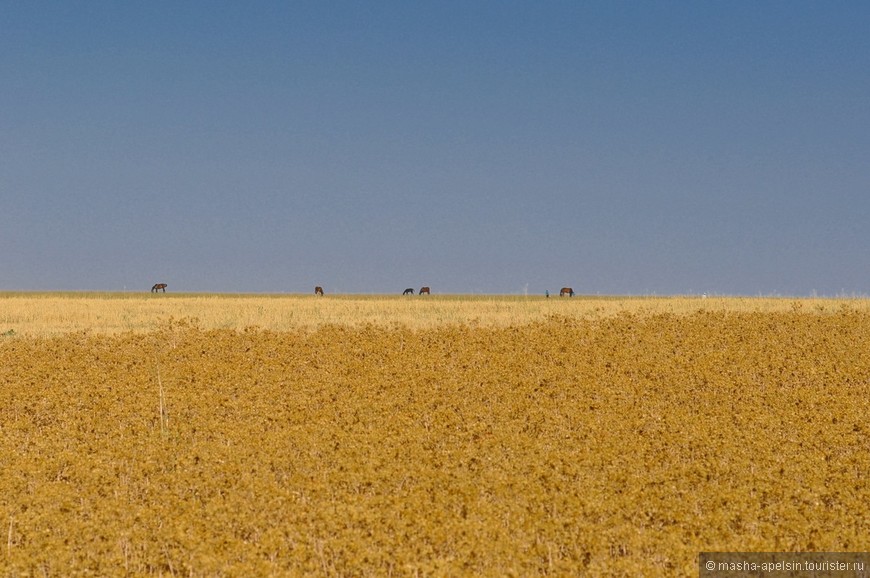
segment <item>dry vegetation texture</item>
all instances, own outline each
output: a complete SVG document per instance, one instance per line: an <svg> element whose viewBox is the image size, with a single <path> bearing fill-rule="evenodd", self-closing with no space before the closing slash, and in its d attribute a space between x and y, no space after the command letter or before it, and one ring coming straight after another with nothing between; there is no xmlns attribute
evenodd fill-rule
<svg viewBox="0 0 870 578"><path fill-rule="evenodd" d="M503 327L459 323L419 329L402 325L324 325L312 330L209 329L187 320L168 322L150 332L0 338L0 567L4 576L128 575L133 576L376 576L697 575L698 551L870 551L870 445L870 314L846 306L823 314L795 306L796 312L698 311L684 315L623 313L592 319L559 316Z"/></svg>
<svg viewBox="0 0 870 578"><path fill-rule="evenodd" d="M252 326L279 331L316 328L333 324L355 327L399 324L418 329L463 324L491 327L503 327L539 321L552 314L580 319L597 319L629 312L646 315L664 313L686 314L698 311L782 312L798 309L820 313L836 312L843 306L870 313L870 299L709 298L691 297L570 297L440 295L404 297L397 295L282 295L86 293L0 293L0 334L44 336L80 331L107 334L154 331L171 319L195 318L201 327L243 330Z"/></svg>

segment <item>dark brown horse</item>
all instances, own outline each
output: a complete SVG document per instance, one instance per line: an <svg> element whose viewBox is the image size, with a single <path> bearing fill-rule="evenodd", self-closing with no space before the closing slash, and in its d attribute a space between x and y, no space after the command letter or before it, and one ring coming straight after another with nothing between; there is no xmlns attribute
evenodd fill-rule
<svg viewBox="0 0 870 578"><path fill-rule="evenodd" d="M403 295L409 295L407 294L414 295L414 289L412 288L408 288L404 290Z"/></svg>
<svg viewBox="0 0 870 578"><path fill-rule="evenodd" d="M166 283L158 283L154 285L153 285L151 289L151 292L155 293L162 290L165 293L167 285Z"/></svg>
<svg viewBox="0 0 870 578"><path fill-rule="evenodd" d="M324 294L323 288L319 286L316 286L314 291L316 296L323 296Z"/></svg>
<svg viewBox="0 0 870 578"><path fill-rule="evenodd" d="M427 294L425 295L430 295L430 288L427 286L423 286L425 287L421 287L418 294L420 295Z"/></svg>
<svg viewBox="0 0 870 578"><path fill-rule="evenodd" d="M569 287L563 287L560 291L560 297L567 295L571 296L572 298L575 294L575 293L573 289Z"/></svg>

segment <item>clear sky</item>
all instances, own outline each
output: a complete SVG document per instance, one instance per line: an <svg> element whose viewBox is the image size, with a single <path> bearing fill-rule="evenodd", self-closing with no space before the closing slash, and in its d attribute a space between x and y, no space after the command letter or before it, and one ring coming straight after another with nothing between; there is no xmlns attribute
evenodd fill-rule
<svg viewBox="0 0 870 578"><path fill-rule="evenodd" d="M551 293L568 284L580 294L866 295L870 282L870 2L764 1L356 1L143 2L0 0L0 290L144 290L164 281L171 291L236 292L310 292L319 284L329 293L389 293L428 284L434 293Z"/></svg>

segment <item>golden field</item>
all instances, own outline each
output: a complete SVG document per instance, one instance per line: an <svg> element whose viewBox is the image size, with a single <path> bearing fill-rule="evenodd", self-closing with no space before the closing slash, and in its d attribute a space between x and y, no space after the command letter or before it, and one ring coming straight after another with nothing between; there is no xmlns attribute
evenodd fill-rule
<svg viewBox="0 0 870 578"><path fill-rule="evenodd" d="M401 324L418 330L452 324L470 324L476 326L501 327L539 321L553 315L590 320L629 312L644 315L667 313L684 314L698 311L723 312L786 312L796 310L826 314L845 308L870 313L870 299L816 299L713 297L576 297L440 295L404 297L395 295L327 295L323 297L293 294L65 293L0 293L0 334L11 332L16 335L43 336L83 331L105 334L154 331L170 319L195 319L202 328L242 329L254 327L279 331L314 328L332 324L352 327Z"/></svg>
<svg viewBox="0 0 870 578"><path fill-rule="evenodd" d="M0 295L0 534L0 576L624 576L697 575L699 551L870 551L870 437L870 313L864 300L501 298L468 297L238 296Z"/></svg>

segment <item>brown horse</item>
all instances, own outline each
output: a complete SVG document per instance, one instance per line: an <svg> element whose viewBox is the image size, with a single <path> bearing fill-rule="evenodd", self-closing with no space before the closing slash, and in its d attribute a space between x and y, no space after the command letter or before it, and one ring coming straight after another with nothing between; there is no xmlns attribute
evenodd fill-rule
<svg viewBox="0 0 870 578"><path fill-rule="evenodd" d="M319 286L316 286L314 291L316 296L323 296L324 294L323 288Z"/></svg>
<svg viewBox="0 0 870 578"><path fill-rule="evenodd" d="M430 288L427 286L423 286L425 287L421 287L418 293L420 295L427 294L425 295L430 295Z"/></svg>
<svg viewBox="0 0 870 578"><path fill-rule="evenodd" d="M403 295L409 295L407 294L414 295L414 289L412 288L408 288L404 290Z"/></svg>
<svg viewBox="0 0 870 578"><path fill-rule="evenodd" d="M167 285L166 283L158 283L154 285L153 285L151 289L151 292L155 293L162 290L165 293Z"/></svg>
<svg viewBox="0 0 870 578"><path fill-rule="evenodd" d="M567 295L571 296L572 298L575 294L575 293L573 289L569 287L563 287L560 291L560 297Z"/></svg>

